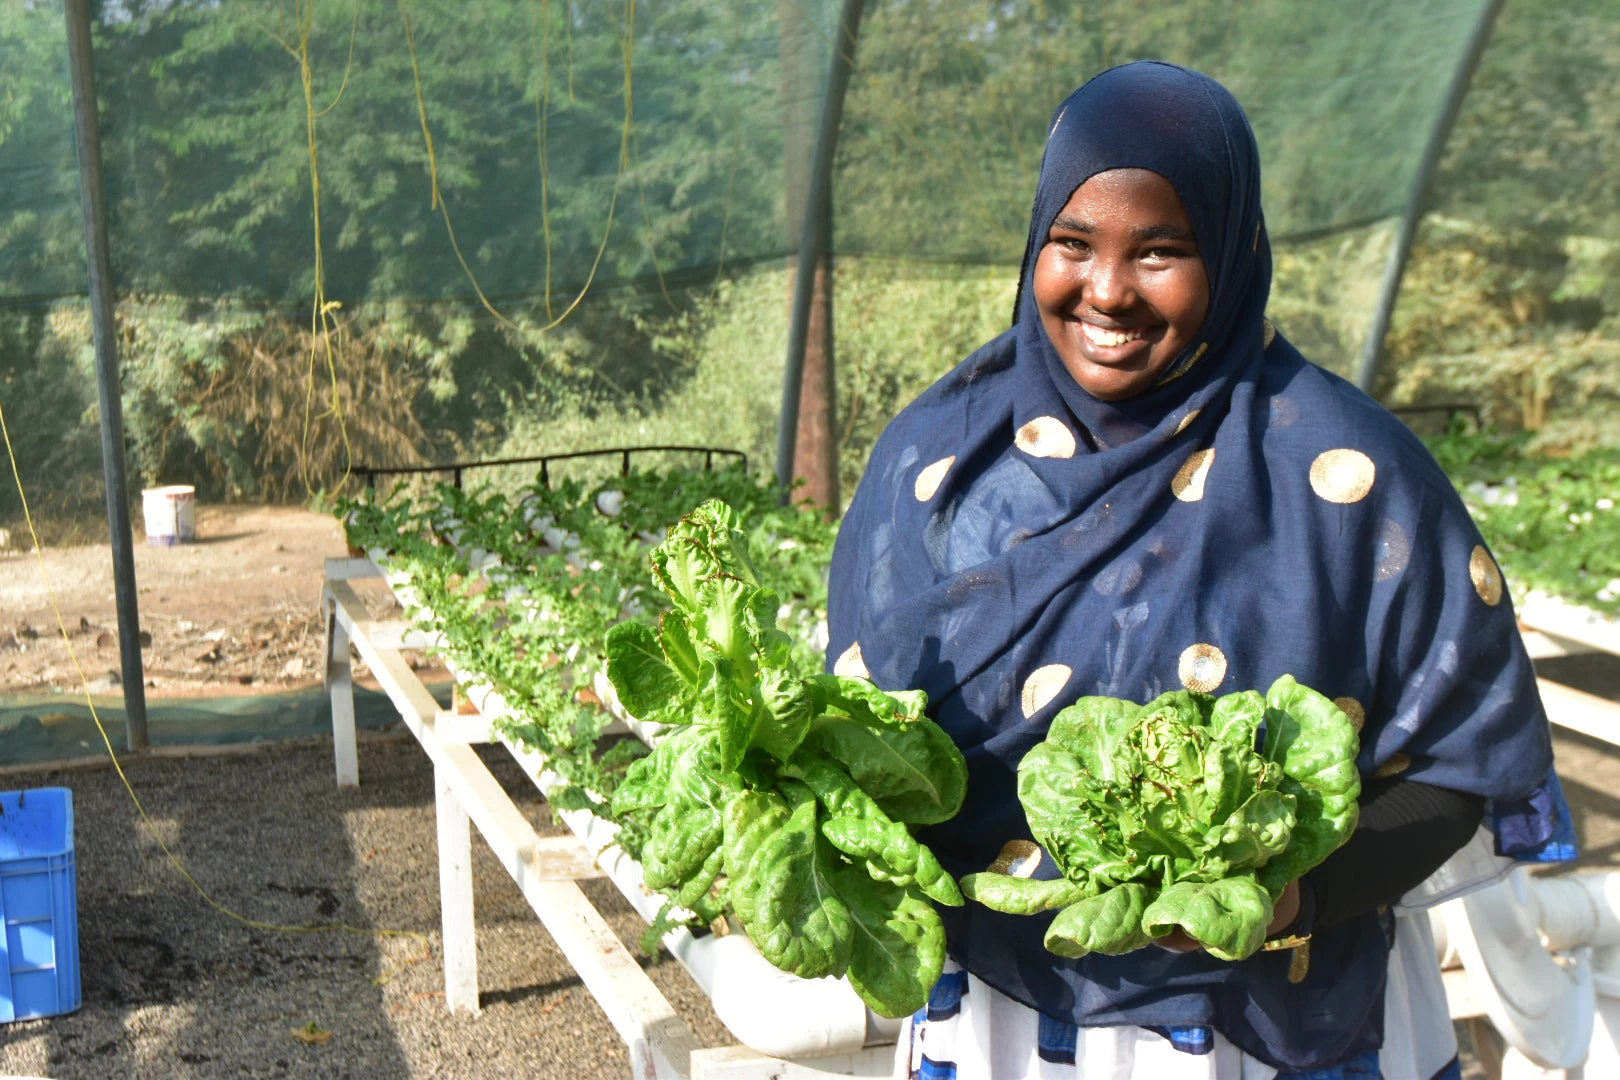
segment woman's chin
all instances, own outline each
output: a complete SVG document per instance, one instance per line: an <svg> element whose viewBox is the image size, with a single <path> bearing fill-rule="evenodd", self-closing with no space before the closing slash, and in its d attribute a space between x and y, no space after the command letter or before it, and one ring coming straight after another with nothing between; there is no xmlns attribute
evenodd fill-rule
<svg viewBox="0 0 1620 1080"><path fill-rule="evenodd" d="M1134 363L1102 363L1082 355L1078 362L1065 362L1066 366L1078 385L1094 398L1110 402L1127 400L1150 389L1163 365L1155 365L1147 355Z"/></svg>

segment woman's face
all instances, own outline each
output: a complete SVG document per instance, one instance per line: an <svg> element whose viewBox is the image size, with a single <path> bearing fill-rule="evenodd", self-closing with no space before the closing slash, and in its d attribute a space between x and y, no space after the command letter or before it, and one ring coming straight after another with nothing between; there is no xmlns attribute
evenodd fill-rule
<svg viewBox="0 0 1620 1080"><path fill-rule="evenodd" d="M1149 170L1130 168L1098 173L1079 186L1054 220L1033 272L1033 294L1047 334L1074 380L1094 397L1107 401L1125 400L1146 391L1198 334L1209 308L1209 279L1185 208L1170 181Z"/></svg>

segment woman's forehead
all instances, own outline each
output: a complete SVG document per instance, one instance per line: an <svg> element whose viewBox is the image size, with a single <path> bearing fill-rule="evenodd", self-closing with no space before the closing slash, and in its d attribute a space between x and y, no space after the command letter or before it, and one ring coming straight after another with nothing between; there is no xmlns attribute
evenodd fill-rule
<svg viewBox="0 0 1620 1080"><path fill-rule="evenodd" d="M1059 212L1054 225L1060 224L1083 231L1115 225L1162 231L1166 228L1183 230L1190 234L1194 231L1183 200L1171 181L1155 171L1141 168L1118 168L1096 173L1077 186ZM1170 238L1146 236L1142 239Z"/></svg>

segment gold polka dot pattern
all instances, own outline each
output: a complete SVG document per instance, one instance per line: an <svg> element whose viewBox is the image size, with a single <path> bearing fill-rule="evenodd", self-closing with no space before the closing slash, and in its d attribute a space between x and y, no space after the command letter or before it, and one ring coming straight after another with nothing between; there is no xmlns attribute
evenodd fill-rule
<svg viewBox="0 0 1620 1080"><path fill-rule="evenodd" d="M1199 643L1190 646L1181 654L1179 662L1179 677L1183 686L1192 691L1200 693L1213 693L1225 679L1227 668L1227 660L1223 652L1213 644Z"/></svg>
<svg viewBox="0 0 1620 1080"><path fill-rule="evenodd" d="M1365 722L1365 710L1361 703L1355 698L1346 696L1334 699L1334 705L1340 709L1348 718L1358 733L1363 729Z"/></svg>
<svg viewBox="0 0 1620 1080"><path fill-rule="evenodd" d="M1187 429L1197 418L1200 414L1201 410L1197 408L1193 408L1179 422L1173 434L1178 435Z"/></svg>
<svg viewBox="0 0 1620 1080"><path fill-rule="evenodd" d="M955 461L955 454L933 462L918 473L914 485L914 495L919 502L927 502L936 494L949 470Z"/></svg>
<svg viewBox="0 0 1620 1080"><path fill-rule="evenodd" d="M833 673L840 677L870 678L870 674L866 666L859 642L854 642L838 657L834 664Z"/></svg>
<svg viewBox="0 0 1620 1080"><path fill-rule="evenodd" d="M1144 574L1141 565L1132 559L1111 564L1103 569L1094 580L1093 586L1097 592L1105 596L1115 596L1134 590L1143 580Z"/></svg>
<svg viewBox="0 0 1620 1080"><path fill-rule="evenodd" d="M1037 669L1026 680L1021 693L1021 705L1024 717L1030 718L1053 700L1068 682L1073 670L1066 664L1050 664Z"/></svg>
<svg viewBox="0 0 1620 1080"><path fill-rule="evenodd" d="M1272 399L1269 410L1268 423L1270 427L1279 428L1288 428L1298 421L1300 414L1299 406L1291 399L1281 396L1277 396Z"/></svg>
<svg viewBox="0 0 1620 1080"><path fill-rule="evenodd" d="M1196 502L1204 497L1207 479L1215 458L1214 448L1196 451L1191 454L1173 478L1171 483L1172 491L1177 499L1184 502Z"/></svg>
<svg viewBox="0 0 1620 1080"><path fill-rule="evenodd" d="M1488 551L1482 545L1476 545L1472 551L1469 562L1469 573L1476 592L1487 605L1493 607L1499 604L1503 595L1503 580L1498 566Z"/></svg>
<svg viewBox="0 0 1620 1080"><path fill-rule="evenodd" d="M1399 775L1405 772L1411 767L1412 759L1407 755L1400 753L1396 753L1374 771L1373 778L1381 779Z"/></svg>
<svg viewBox="0 0 1620 1080"><path fill-rule="evenodd" d="M1387 581L1399 576L1410 562L1411 544L1405 529L1393 519L1385 519L1378 538L1375 542L1375 582Z"/></svg>
<svg viewBox="0 0 1620 1080"><path fill-rule="evenodd" d="M1338 504L1352 504L1361 500L1372 490L1376 471L1373 461L1366 455L1354 449L1341 448L1326 451L1316 457L1310 468L1309 478L1313 491L1325 501Z"/></svg>
<svg viewBox="0 0 1620 1080"><path fill-rule="evenodd" d="M1071 430L1055 417L1041 416L1031 420L1019 428L1015 436L1015 445L1022 451L1034 457L1064 459L1073 458L1077 448L1076 438Z"/></svg>
<svg viewBox="0 0 1620 1080"><path fill-rule="evenodd" d="M988 872L1027 879L1033 876L1039 866L1041 855L1041 848L1030 840L1011 840L1002 846L998 855L988 868Z"/></svg>

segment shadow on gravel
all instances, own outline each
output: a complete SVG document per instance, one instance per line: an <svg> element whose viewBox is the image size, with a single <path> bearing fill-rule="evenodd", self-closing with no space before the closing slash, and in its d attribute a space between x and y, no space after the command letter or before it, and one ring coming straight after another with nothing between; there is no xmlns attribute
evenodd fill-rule
<svg viewBox="0 0 1620 1080"><path fill-rule="evenodd" d="M167 861L145 830L115 773L101 770L7 777L6 788L65 785L74 790L83 1008L71 1016L0 1026L0 1071L46 1071L54 1078L278 1076L395 1078L411 1074L392 1029L379 974L423 948L418 941L344 933L280 933L249 928L211 909ZM215 900L255 920L298 925L339 922L369 926L357 889L357 864L344 814L428 799L420 784L381 783L339 793L333 782L327 749L325 769L314 753L262 753L211 759L130 762L126 770L164 838Z"/></svg>

